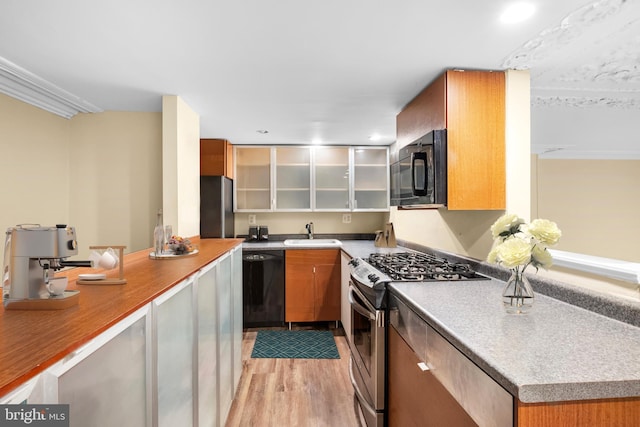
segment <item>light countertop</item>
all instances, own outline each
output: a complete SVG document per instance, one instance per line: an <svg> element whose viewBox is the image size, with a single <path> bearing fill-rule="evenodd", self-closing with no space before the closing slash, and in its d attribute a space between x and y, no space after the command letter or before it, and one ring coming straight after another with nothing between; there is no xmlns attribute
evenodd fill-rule
<svg viewBox="0 0 640 427"><path fill-rule="evenodd" d="M544 402L640 396L640 328L612 319L537 293L533 310L525 315L510 315L502 308L501 295L504 282L492 280L488 281L458 282L393 283L390 291L405 301L428 323L508 391L523 402Z"/></svg>

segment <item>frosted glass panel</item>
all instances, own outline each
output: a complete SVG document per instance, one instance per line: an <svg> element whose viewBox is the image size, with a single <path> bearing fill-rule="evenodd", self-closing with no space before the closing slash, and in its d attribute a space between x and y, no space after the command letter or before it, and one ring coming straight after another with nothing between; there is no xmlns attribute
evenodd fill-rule
<svg viewBox="0 0 640 427"><path fill-rule="evenodd" d="M270 190L259 191L255 190L243 190L238 188L236 189L237 205L237 209L270 209Z"/></svg>
<svg viewBox="0 0 640 427"><path fill-rule="evenodd" d="M333 188L348 189L349 183L349 174L347 166L316 166L316 188Z"/></svg>
<svg viewBox="0 0 640 427"><path fill-rule="evenodd" d="M311 203L311 188L310 149L306 147L300 147L288 148L278 147L276 150L276 209L281 210L287 210L310 209Z"/></svg>
<svg viewBox="0 0 640 427"><path fill-rule="evenodd" d="M113 427L137 427L147 425L146 360L146 317L142 317L114 337L67 371L58 376L58 403L69 403L70 426L85 427Z"/></svg>
<svg viewBox="0 0 640 427"><path fill-rule="evenodd" d="M281 190L277 192L277 209L310 209L310 190Z"/></svg>
<svg viewBox="0 0 640 427"><path fill-rule="evenodd" d="M349 194L348 190L340 191L336 191L316 190L316 209L340 209L344 210L349 208Z"/></svg>
<svg viewBox="0 0 640 427"><path fill-rule="evenodd" d="M309 165L304 166L277 166L277 174L278 188L310 188L310 174Z"/></svg>
<svg viewBox="0 0 640 427"><path fill-rule="evenodd" d="M173 295L169 295L172 291L167 292L169 298L158 304L157 309L157 340L158 414L158 426L163 427L188 426L193 424L193 340L194 336L192 294L192 288L190 284Z"/></svg>
<svg viewBox="0 0 640 427"><path fill-rule="evenodd" d="M239 165L267 166L271 163L270 156L271 151L269 147L236 147L235 155L236 159L236 163Z"/></svg>
<svg viewBox="0 0 640 427"><path fill-rule="evenodd" d="M349 147L315 147L314 156L315 154L315 165L337 165L348 166L349 160Z"/></svg>
<svg viewBox="0 0 640 427"><path fill-rule="evenodd" d="M243 188L257 188L268 189L270 186L270 165L264 166L237 166L238 171L237 182L238 187Z"/></svg>
<svg viewBox="0 0 640 427"><path fill-rule="evenodd" d="M387 199L388 195L386 191L355 191L356 209L386 209L389 200Z"/></svg>
<svg viewBox="0 0 640 427"><path fill-rule="evenodd" d="M219 425L224 426L232 401L234 388L233 384L232 359L233 348L232 347L232 332L231 287L232 265L230 256L226 255L219 260L216 285L218 340L218 377L219 383L218 387L219 409Z"/></svg>
<svg viewBox="0 0 640 427"><path fill-rule="evenodd" d="M217 339L216 298L216 285L217 263L206 267L198 278L197 287L198 333L198 409L199 416L198 421L200 426L215 426L217 422Z"/></svg>
<svg viewBox="0 0 640 427"><path fill-rule="evenodd" d="M389 199L388 184L389 180L388 169L388 154L387 149L375 148L356 148L354 151L354 209L362 210L367 209L384 210L388 209L389 203Z"/></svg>
<svg viewBox="0 0 640 427"><path fill-rule="evenodd" d="M235 153L236 175L234 183L234 189L236 197L235 202L236 209L243 210L267 210L271 209L271 149L268 147L235 147Z"/></svg>
<svg viewBox="0 0 640 427"><path fill-rule="evenodd" d="M310 164L310 148L294 147L278 147L276 150L276 164Z"/></svg>
<svg viewBox="0 0 640 427"><path fill-rule="evenodd" d="M385 189L388 181L388 178L386 174L386 167L374 166L360 166L355 168L355 189Z"/></svg>
<svg viewBox="0 0 640 427"><path fill-rule="evenodd" d="M242 274L243 270L242 263L242 251L240 246L232 251L233 274L232 279L232 307L233 317L232 324L233 346L233 379L234 387L233 394L235 395L242 371L242 345L243 323L243 304L242 300L243 294L243 281Z"/></svg>
<svg viewBox="0 0 640 427"><path fill-rule="evenodd" d="M387 161L387 149L362 148L358 148L354 150L354 161L356 165L363 164L369 164L386 165Z"/></svg>

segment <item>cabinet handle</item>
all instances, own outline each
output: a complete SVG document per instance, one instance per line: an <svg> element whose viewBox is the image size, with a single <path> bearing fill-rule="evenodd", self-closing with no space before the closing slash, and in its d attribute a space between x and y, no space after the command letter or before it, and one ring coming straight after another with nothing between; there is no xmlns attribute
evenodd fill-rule
<svg viewBox="0 0 640 427"><path fill-rule="evenodd" d="M430 370L429 366L425 363L424 362L420 362L416 364L420 370L424 372Z"/></svg>

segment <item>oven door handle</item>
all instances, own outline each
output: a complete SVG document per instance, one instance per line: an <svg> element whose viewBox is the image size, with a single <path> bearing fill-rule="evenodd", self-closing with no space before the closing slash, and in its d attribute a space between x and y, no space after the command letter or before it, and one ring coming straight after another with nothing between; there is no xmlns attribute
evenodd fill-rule
<svg viewBox="0 0 640 427"><path fill-rule="evenodd" d="M370 311L365 307L356 301L354 296L354 289L350 286L348 297L349 302L352 308L362 315L371 320L376 322L376 318L375 314Z"/></svg>
<svg viewBox="0 0 640 427"><path fill-rule="evenodd" d="M367 411L370 415L371 419L376 417L376 412L372 405L366 400L359 387L355 379L353 371L354 367L352 357L349 360L349 372L350 380L354 390L357 399L363 411Z"/></svg>

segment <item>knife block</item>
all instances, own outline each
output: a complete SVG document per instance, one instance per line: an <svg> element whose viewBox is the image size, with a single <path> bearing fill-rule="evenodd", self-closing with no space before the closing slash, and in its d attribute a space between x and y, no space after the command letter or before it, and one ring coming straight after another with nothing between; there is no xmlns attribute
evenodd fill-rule
<svg viewBox="0 0 640 427"><path fill-rule="evenodd" d="M374 246L377 247L393 248L397 246L396 238L393 226L393 223L386 223L384 230L376 230L376 237L374 242Z"/></svg>

